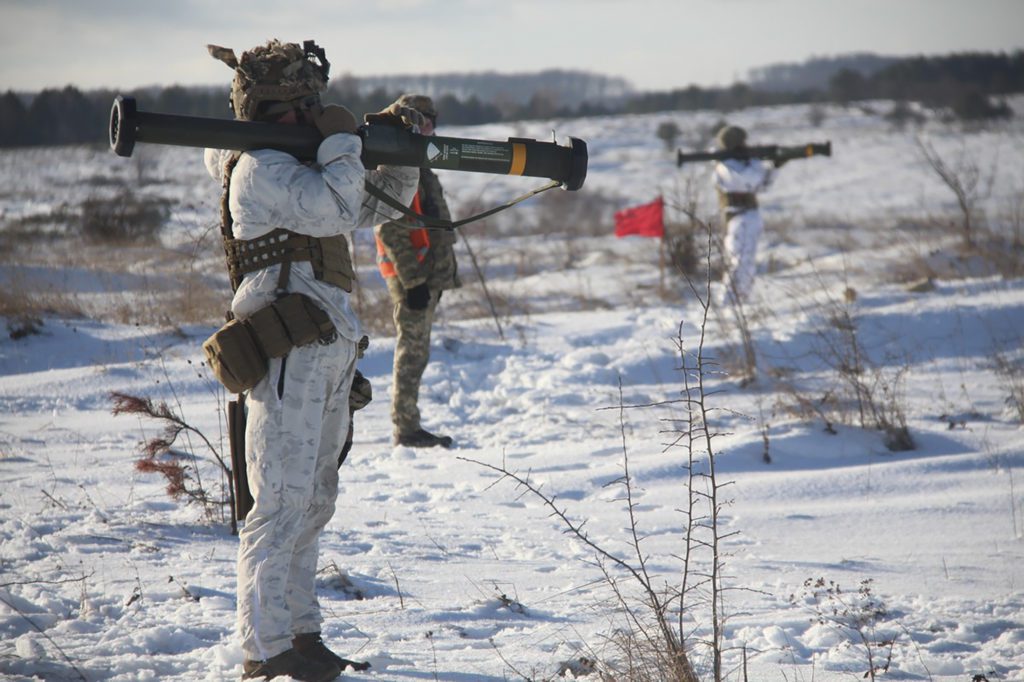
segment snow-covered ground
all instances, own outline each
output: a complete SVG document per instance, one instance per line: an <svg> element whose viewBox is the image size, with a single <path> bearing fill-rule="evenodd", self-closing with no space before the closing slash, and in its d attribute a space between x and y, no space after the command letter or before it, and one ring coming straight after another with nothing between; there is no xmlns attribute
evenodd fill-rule
<svg viewBox="0 0 1024 682"><path fill-rule="evenodd" d="M1024 680L1024 279L958 252L956 199L919 155L918 135L965 178L978 168L978 208L991 231L1011 238L1024 221L1024 132L1020 119L980 132L936 123L896 132L881 117L888 105L873 102L875 111L829 108L820 127L810 125L807 107L758 108L729 115L761 144L832 140L834 156L789 163L762 201L767 225L754 299L745 311L757 360L756 380L745 382L733 311L712 309L702 352L718 363L705 372L720 491L725 672L733 680L858 680L867 670L869 652L892 680ZM666 119L678 123L684 148L701 147L720 114L707 111L446 129L443 134L482 138L580 136L590 147L587 185L575 196L539 197L468 233L502 311L503 339L487 312L468 318L483 300L463 242L459 249L466 290L445 296L421 399L427 427L456 436L450 452L392 447L387 402L394 338L378 333L359 367L372 380L377 398L356 417L356 446L344 467L338 509L322 540L320 584L329 644L374 666L344 679L457 681L555 678L583 657L613 660L621 618L608 577L615 580L630 605L642 603L632 578L587 547L544 504L491 466L528 478L606 551L636 566L622 480L626 464L646 568L657 587L680 582L688 497L685 447L675 445L685 412L678 342L689 352L700 350L701 305L678 274L659 274L656 241L610 237L612 210L664 195L673 206L694 195L704 216L715 210L704 167L678 169L654 131ZM207 521L196 506L168 498L162 477L134 470L138 443L160 434L161 424L132 415L111 416L111 391L161 400L224 448L223 393L202 368L200 343L217 325L143 314L124 302L163 305L179 274L164 254L135 249L84 262L55 241L35 241L0 259L0 282L9 297L56 297L93 317L44 315L40 333L0 340L0 678L15 680L237 680L243 656L233 635L235 540L225 520ZM187 252L215 219L218 192L195 150L140 147L137 159L123 160L102 149L17 150L0 153L2 227L69 232L75 206L144 177L139 194L175 202L162 244L167 253ZM457 215L507 199L541 181L449 172L442 175ZM863 427L849 387L860 376L885 415L904 419L917 449L891 452L881 431ZM699 590L682 620L702 679L712 679L706 646L712 614ZM216 294L228 299L215 242L196 262ZM215 494L224 482L194 435L204 485ZM371 262L363 257L359 274L367 294L382 290ZM861 632L838 627L844 609L866 617ZM708 569L708 552L697 548L690 581ZM1005 246L1001 256L1019 263L1024 254ZM805 581L824 579L816 600ZM863 372L842 373L857 358Z"/></svg>

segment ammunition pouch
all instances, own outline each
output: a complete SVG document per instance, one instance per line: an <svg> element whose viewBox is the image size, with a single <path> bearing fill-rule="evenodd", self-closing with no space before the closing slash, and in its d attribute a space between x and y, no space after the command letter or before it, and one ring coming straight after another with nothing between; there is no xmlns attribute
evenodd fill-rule
<svg viewBox="0 0 1024 682"><path fill-rule="evenodd" d="M240 393L254 387L267 373L267 361L250 328L242 320L232 319L204 342L203 349L212 372L217 379L232 393Z"/></svg>
<svg viewBox="0 0 1024 682"><path fill-rule="evenodd" d="M238 393L251 389L267 374L269 358L282 357L296 347L304 346L316 341L326 344L334 341L338 335L328 315L303 294L291 293L283 296L244 319L232 319L204 342L203 349L214 376L231 392Z"/></svg>
<svg viewBox="0 0 1024 682"><path fill-rule="evenodd" d="M356 369L349 395L349 402L350 412L354 412L364 408L372 401L372 386L369 380L358 370Z"/></svg>
<svg viewBox="0 0 1024 682"><path fill-rule="evenodd" d="M719 201L721 210L730 215L740 213L758 208L757 198L755 193L745 192L719 192Z"/></svg>

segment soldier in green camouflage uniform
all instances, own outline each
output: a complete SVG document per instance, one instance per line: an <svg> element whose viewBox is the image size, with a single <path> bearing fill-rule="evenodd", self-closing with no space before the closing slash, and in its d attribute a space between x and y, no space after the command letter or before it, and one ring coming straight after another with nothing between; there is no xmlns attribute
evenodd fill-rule
<svg viewBox="0 0 1024 682"><path fill-rule="evenodd" d="M421 427L418 399L421 379L429 359L431 329L435 310L443 291L461 286L454 253L455 233L450 230L425 228L411 229L408 220L380 224L375 227L379 266L394 306L394 321L397 335L394 359L391 409L395 444L413 447L452 447L452 437L432 434ZM422 215L450 221L450 214L440 182L434 173L422 168L418 192L412 208ZM400 106L414 108L428 120L420 133L431 136L438 115L431 98L421 95L404 95L395 102Z"/></svg>

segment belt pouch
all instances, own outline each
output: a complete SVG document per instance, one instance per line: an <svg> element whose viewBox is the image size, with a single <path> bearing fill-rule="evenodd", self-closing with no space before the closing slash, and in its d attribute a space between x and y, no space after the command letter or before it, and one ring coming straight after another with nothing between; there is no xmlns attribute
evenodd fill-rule
<svg viewBox="0 0 1024 682"><path fill-rule="evenodd" d="M297 344L293 344L285 324L274 305L268 305L254 312L246 321L253 331L267 357L272 358L283 357Z"/></svg>
<svg viewBox="0 0 1024 682"><path fill-rule="evenodd" d="M245 322L235 319L230 321L204 342L203 349L214 376L231 392L240 393L249 389L256 385L268 371L267 360L254 334Z"/></svg>

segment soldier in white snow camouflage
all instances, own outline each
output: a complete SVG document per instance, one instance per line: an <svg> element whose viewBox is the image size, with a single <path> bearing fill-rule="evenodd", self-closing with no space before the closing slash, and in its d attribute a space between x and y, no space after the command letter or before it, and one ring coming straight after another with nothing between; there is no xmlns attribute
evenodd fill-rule
<svg viewBox="0 0 1024 682"><path fill-rule="evenodd" d="M767 189L773 181L773 169L758 158L739 158L715 162L713 180L719 199L723 222L726 226L726 234L723 245L725 291L722 302L732 303L746 300L753 286L756 273L756 257L758 242L763 231L763 223L758 207L756 193ZM737 126L725 126L717 133L716 140L718 148L729 151L740 151L745 147L747 135L745 130ZM776 162L776 167L781 166L783 162Z"/></svg>
<svg viewBox="0 0 1024 682"><path fill-rule="evenodd" d="M304 294L330 317L336 332L270 361L268 373L247 395L246 458L249 485L255 502L239 535L238 576L238 622L245 661L243 679L288 676L300 680L332 680L347 666L365 668L332 653L320 640L322 618L315 592L319 536L334 512L338 488L338 460L349 425L349 391L354 376L359 324L349 304L352 270L344 235L358 227L371 225L380 214L396 215L364 192L364 180L369 180L403 203L411 201L417 185L418 169L385 166L368 173L360 162L361 142L353 115L341 106L321 106L318 95L326 86L328 65L322 51L310 41L303 45L273 41L235 57L232 50L211 46L210 53L236 70L231 100L237 118L316 126L323 136L315 163L303 163L286 153L266 148L242 154L207 149L205 159L208 171L225 185L226 220L234 245L263 247L281 237L316 246L299 251L278 250L269 265L243 270L231 307L236 318L244 319L289 291ZM393 125L415 125L422 121L413 111L387 110Z"/></svg>

